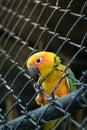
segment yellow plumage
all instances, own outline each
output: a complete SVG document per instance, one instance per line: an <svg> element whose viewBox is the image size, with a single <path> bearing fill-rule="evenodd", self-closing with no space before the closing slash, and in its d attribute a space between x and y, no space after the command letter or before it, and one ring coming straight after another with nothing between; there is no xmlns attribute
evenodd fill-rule
<svg viewBox="0 0 87 130"><path fill-rule="evenodd" d="M61 61L59 57L55 54L51 52L41 51L43 52L39 52L34 54L28 59L27 64L28 69L31 65L32 68L32 66L36 67L39 71L39 77L37 82L39 83L42 82L42 84L41 84L43 89L46 94L45 94L43 93L39 93L36 98L36 100L37 104L41 105L41 106L46 104L48 103L46 93L48 95L50 95L52 91L58 82L64 74L64 69L66 68L65 66L61 64ZM60 97L65 95L69 93L70 91L70 87L72 87L73 91L74 89L74 87L72 86L69 86L69 82L66 81L68 81L66 76L60 83L54 92L54 95ZM68 71L71 73L70 68ZM72 75L73 77L73 74ZM46 80L43 80L44 79ZM73 81L72 82L73 84Z"/></svg>

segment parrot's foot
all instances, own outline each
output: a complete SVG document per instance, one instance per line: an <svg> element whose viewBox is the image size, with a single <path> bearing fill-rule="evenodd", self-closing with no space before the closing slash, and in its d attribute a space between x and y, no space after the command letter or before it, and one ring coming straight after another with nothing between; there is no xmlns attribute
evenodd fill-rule
<svg viewBox="0 0 87 130"><path fill-rule="evenodd" d="M59 97L56 95L55 94L53 98L53 96L49 96L49 97L45 99L48 100L50 102L52 102L56 104L60 107L63 108L63 106L59 101L60 97Z"/></svg>
<svg viewBox="0 0 87 130"><path fill-rule="evenodd" d="M41 122L45 124L46 123L47 123L49 122L43 119L41 119Z"/></svg>
<svg viewBox="0 0 87 130"><path fill-rule="evenodd" d="M33 85L36 92L40 92L40 94L43 90L43 88L42 88L40 83L39 82L35 82L37 83L33 83L35 84Z"/></svg>

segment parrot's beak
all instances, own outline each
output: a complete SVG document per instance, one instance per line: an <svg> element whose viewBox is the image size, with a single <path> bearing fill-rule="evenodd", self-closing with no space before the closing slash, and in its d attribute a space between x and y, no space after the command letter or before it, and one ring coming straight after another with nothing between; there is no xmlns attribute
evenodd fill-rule
<svg viewBox="0 0 87 130"><path fill-rule="evenodd" d="M28 67L28 71L30 76L36 81L38 80L40 72L39 71L37 67L36 69L36 67L32 65Z"/></svg>

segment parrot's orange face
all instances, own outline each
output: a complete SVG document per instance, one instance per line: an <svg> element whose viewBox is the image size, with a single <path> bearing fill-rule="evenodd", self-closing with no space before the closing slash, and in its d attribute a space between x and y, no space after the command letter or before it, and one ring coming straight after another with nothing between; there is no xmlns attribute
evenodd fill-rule
<svg viewBox="0 0 87 130"><path fill-rule="evenodd" d="M50 52L51 53L43 51L41 52L36 53L29 58L27 62L27 65L30 76L33 76L31 77L35 78L36 81L40 76L45 76L50 73L53 69L54 65L54 59L56 55L55 54ZM57 56L57 61L60 62L60 60Z"/></svg>

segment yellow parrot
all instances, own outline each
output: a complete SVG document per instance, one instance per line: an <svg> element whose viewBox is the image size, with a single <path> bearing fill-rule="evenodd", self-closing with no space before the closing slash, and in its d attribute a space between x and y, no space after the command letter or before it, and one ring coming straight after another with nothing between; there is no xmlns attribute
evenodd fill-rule
<svg viewBox="0 0 87 130"><path fill-rule="evenodd" d="M54 98L60 97L64 96L73 91L77 89L76 88L74 84L74 76L73 72L69 69L70 68L66 69L66 66L64 66L61 62L60 58L55 54L53 52L41 51L42 52L38 52L32 55L27 61L27 66L30 76L34 78L35 82L36 82L34 86L36 91L38 91L38 94L35 99L37 104L41 105L42 106L49 103L49 98L52 94L53 91L54 95ZM42 87L43 91L40 91L40 86ZM64 77L66 71L67 75L65 76ZM65 71L64 71L65 69L67 70Z"/></svg>

